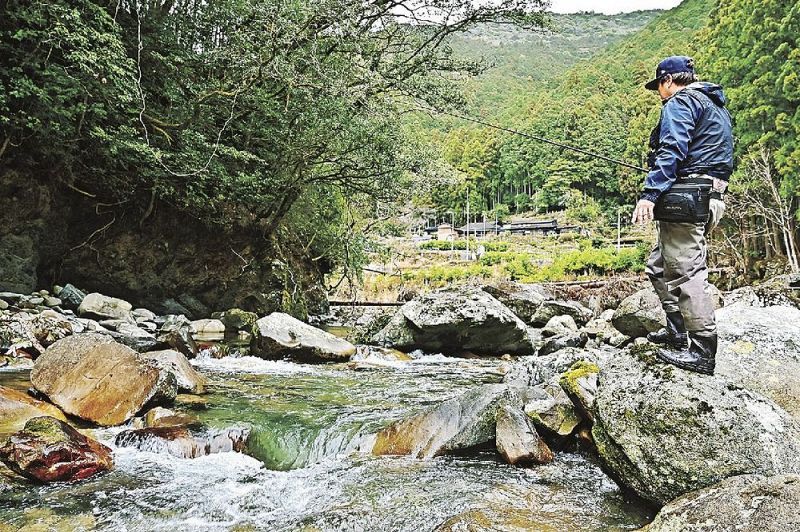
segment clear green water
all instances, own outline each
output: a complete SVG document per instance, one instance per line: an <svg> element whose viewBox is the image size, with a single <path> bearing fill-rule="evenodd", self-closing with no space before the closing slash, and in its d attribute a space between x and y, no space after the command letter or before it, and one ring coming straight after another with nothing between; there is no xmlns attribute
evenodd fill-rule
<svg viewBox="0 0 800 532"><path fill-rule="evenodd" d="M499 362L427 357L399 366L356 371L345 365L312 366L245 358L200 361L198 368L209 377L211 393L205 396L206 406L192 411L213 427L248 423L254 430L253 457L235 453L224 453L191 460L125 448L115 449L115 471L80 483L43 486L0 478L0 522L12 529L81 529L137 531L296 530L366 530L417 531L432 530L455 515L472 510L495 530L626 530L638 528L652 517L635 503L627 502L616 487L587 456L560 452L552 464L529 469L511 467L497 460L494 452L422 460L371 456L358 450L369 449L372 434L385 425L478 384L500 381ZM27 387L26 372L0 372L0 384ZM95 435L111 446L118 429L96 431Z"/></svg>

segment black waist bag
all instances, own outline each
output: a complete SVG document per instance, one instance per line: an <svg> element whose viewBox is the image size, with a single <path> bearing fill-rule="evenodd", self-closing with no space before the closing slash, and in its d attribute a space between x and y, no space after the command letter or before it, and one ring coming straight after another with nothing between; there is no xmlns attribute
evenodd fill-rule
<svg viewBox="0 0 800 532"><path fill-rule="evenodd" d="M681 223L704 223L708 222L710 198L712 183L710 178L687 178L677 182L667 191L661 195L655 205L654 214L655 220L666 222Z"/></svg>

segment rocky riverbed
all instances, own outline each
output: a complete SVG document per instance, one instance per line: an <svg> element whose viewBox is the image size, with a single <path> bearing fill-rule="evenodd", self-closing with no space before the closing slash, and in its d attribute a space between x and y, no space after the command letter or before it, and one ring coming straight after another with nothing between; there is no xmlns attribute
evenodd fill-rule
<svg viewBox="0 0 800 532"><path fill-rule="evenodd" d="M734 522L743 530L782 530L798 520L796 501L800 470L800 422L797 418L800 311L795 305L794 278L784 276L762 286L719 295L720 350L717 375L708 378L659 363L642 337L665 319L648 289L637 292L612 309L557 299L541 286L512 284L453 288L421 295L397 309L357 318L347 340L278 312L263 316L232 308L192 321L181 315L159 315L102 294L86 294L70 285L32 294L0 293L0 461L0 531L61 525L67 529L286 530L624 530L650 525L652 530L726 530ZM706 504L713 497L749 503L752 511L743 514L735 504ZM333 316L313 319L315 325L335 323Z"/></svg>

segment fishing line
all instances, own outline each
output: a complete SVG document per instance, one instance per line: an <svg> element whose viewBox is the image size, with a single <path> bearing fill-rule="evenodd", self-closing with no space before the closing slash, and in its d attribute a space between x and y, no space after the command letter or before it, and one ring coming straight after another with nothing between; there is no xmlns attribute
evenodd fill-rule
<svg viewBox="0 0 800 532"><path fill-rule="evenodd" d="M502 126L496 125L477 118L447 111L439 110L423 106L417 106L422 110L434 113L447 115L498 130L514 134L522 137L541 142L583 154L645 173L650 170L615 159L574 146L559 142L535 135L522 132Z"/></svg>

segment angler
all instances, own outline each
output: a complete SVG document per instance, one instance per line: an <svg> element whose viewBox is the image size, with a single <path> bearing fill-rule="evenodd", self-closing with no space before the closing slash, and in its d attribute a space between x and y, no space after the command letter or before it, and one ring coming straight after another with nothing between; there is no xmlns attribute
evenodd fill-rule
<svg viewBox="0 0 800 532"><path fill-rule="evenodd" d="M733 141L730 115L725 107L726 100L720 85L698 81L691 57L673 56L663 60L656 69L656 77L644 86L648 89L658 91L663 103L661 117L650 138L649 172L645 180L644 190L633 214L633 223L646 223L654 219L658 222L658 240L648 260L646 271L667 315L667 327L647 336L650 341L671 348L659 351L658 355L661 360L687 370L713 375L717 348L717 332L713 302L707 290L707 247L706 234L719 223L724 211L723 197L733 165Z"/></svg>

